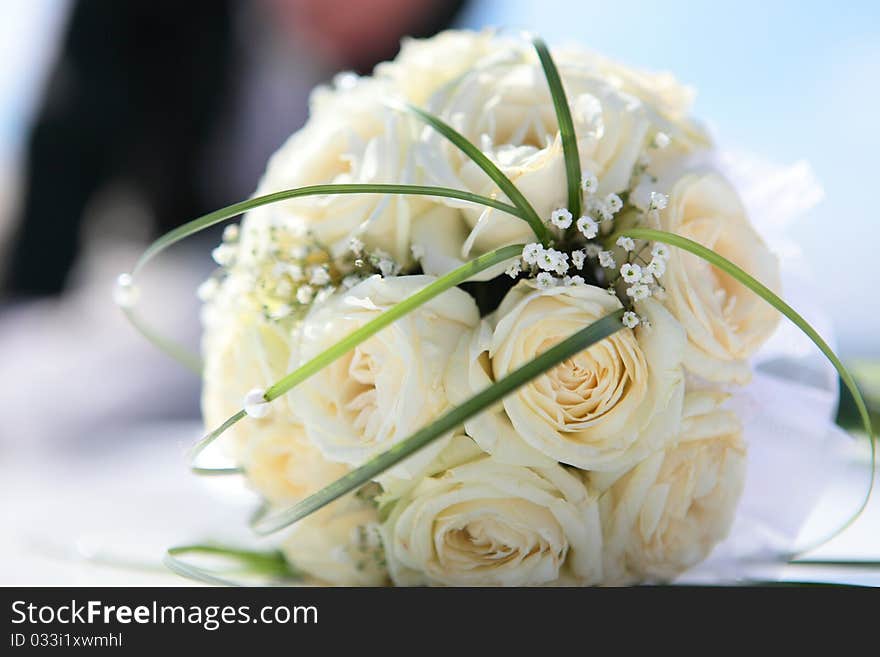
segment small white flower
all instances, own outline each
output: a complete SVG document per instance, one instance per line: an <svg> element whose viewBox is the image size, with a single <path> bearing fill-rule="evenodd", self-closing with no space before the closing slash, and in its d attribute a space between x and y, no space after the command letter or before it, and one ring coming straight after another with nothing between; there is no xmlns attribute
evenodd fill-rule
<svg viewBox="0 0 880 657"><path fill-rule="evenodd" d="M565 208L558 208L552 212L550 221L555 226L562 229L566 229L571 226L573 218L571 212Z"/></svg>
<svg viewBox="0 0 880 657"><path fill-rule="evenodd" d="M282 304L273 311L270 315L272 319L279 320L284 318L291 314L292 310L291 306L287 304Z"/></svg>
<svg viewBox="0 0 880 657"><path fill-rule="evenodd" d="M238 224L230 224L225 227L222 234L222 240L225 242L234 242L238 240L240 234L240 230Z"/></svg>
<svg viewBox="0 0 880 657"><path fill-rule="evenodd" d="M291 258L298 260L302 260L306 258L308 254L308 250L306 246L302 245L296 245L290 249L289 253Z"/></svg>
<svg viewBox="0 0 880 657"><path fill-rule="evenodd" d="M622 209L623 205L622 201L618 195L613 193L606 196L605 200L605 204L611 213L616 213Z"/></svg>
<svg viewBox="0 0 880 657"><path fill-rule="evenodd" d="M307 304L311 302L314 296L314 291L312 287L307 285L303 285L297 289L296 297L297 301L301 304Z"/></svg>
<svg viewBox="0 0 880 657"><path fill-rule="evenodd" d="M521 260L516 260L505 270L505 274L514 279L521 273L522 269Z"/></svg>
<svg viewBox="0 0 880 657"><path fill-rule="evenodd" d="M331 276L325 267L313 267L311 270L311 275L309 281L311 285L319 287L326 285L331 281Z"/></svg>
<svg viewBox="0 0 880 657"><path fill-rule="evenodd" d="M246 414L250 417L258 419L266 417L271 409L269 403L265 398L265 390L258 388L254 388L245 395L243 403L243 407Z"/></svg>
<svg viewBox="0 0 880 657"><path fill-rule="evenodd" d="M623 314L622 323L628 328L633 329L640 323L640 319L633 311L628 311Z"/></svg>
<svg viewBox="0 0 880 657"><path fill-rule="evenodd" d="M578 270L582 269L585 262L586 256L586 252L583 250L576 250L571 253L571 258L573 266Z"/></svg>
<svg viewBox="0 0 880 657"><path fill-rule="evenodd" d="M592 239L597 236L599 227L598 223L591 217L586 215L578 218L576 225L579 231L588 239Z"/></svg>
<svg viewBox="0 0 880 657"><path fill-rule="evenodd" d="M647 298L651 296L651 291L649 287L641 282L626 289L626 294L631 297L635 301L639 301Z"/></svg>
<svg viewBox="0 0 880 657"><path fill-rule="evenodd" d="M626 283L631 284L639 282L642 277L642 271L640 266L636 264L626 263L621 266L620 271L621 276Z"/></svg>
<svg viewBox="0 0 880 657"><path fill-rule="evenodd" d="M305 280L305 274L303 269L300 265L292 264L287 267L287 272L291 278L295 282L300 282Z"/></svg>
<svg viewBox="0 0 880 657"><path fill-rule="evenodd" d="M653 257L657 259L668 260L670 255L670 251L669 246L663 243L658 242L653 245L651 253Z"/></svg>
<svg viewBox="0 0 880 657"><path fill-rule="evenodd" d="M612 253L609 251L600 251L598 255L600 265L605 268L616 268L616 263Z"/></svg>
<svg viewBox="0 0 880 657"><path fill-rule="evenodd" d="M543 254L544 250L543 246L539 243L529 243L524 246L522 253L522 258L524 262L530 265L536 265Z"/></svg>
<svg viewBox="0 0 880 657"><path fill-rule="evenodd" d="M549 248L543 250L537 262L538 267L546 271L557 271L561 268L567 269L567 255L553 248Z"/></svg>
<svg viewBox="0 0 880 657"><path fill-rule="evenodd" d="M666 267L666 261L662 258L655 256L646 267L646 273L647 273L657 278L661 277L665 273Z"/></svg>
<svg viewBox="0 0 880 657"><path fill-rule="evenodd" d="M221 244L212 251L212 257L216 263L222 267L228 267L234 262L236 251L234 248L226 244Z"/></svg>
<svg viewBox="0 0 880 657"><path fill-rule="evenodd" d="M550 273L546 272L540 272L536 278L536 282L539 289L548 289L554 287L556 282L554 277Z"/></svg>
<svg viewBox="0 0 880 657"><path fill-rule="evenodd" d="M217 279L212 277L208 279L199 285L196 292L198 299L204 302L210 301L215 295L219 287Z"/></svg>
<svg viewBox="0 0 880 657"><path fill-rule="evenodd" d="M398 265L391 258L380 258L377 264L379 270L383 277L388 277L395 276L399 270Z"/></svg>
<svg viewBox="0 0 880 657"><path fill-rule="evenodd" d="M631 237L620 236L616 241L616 245L621 248L625 251L628 252L632 251L635 247L634 241Z"/></svg>
<svg viewBox="0 0 880 657"><path fill-rule="evenodd" d="M588 244L584 247L584 251L587 257L593 258L597 258L602 251L601 247L597 244Z"/></svg>
<svg viewBox="0 0 880 657"><path fill-rule="evenodd" d="M584 192L589 195L595 194L598 188L598 180L596 176L590 172L584 172L581 181L581 186Z"/></svg>
<svg viewBox="0 0 880 657"><path fill-rule="evenodd" d="M569 269L569 257L567 253L558 252L557 258L557 262L556 266L553 270L559 275L563 275L567 273Z"/></svg>
<svg viewBox="0 0 880 657"><path fill-rule="evenodd" d="M573 276L565 276L563 280L563 285L568 287L585 285L585 281L583 277L578 275Z"/></svg>
<svg viewBox="0 0 880 657"><path fill-rule="evenodd" d="M349 241L349 249L355 256L359 256L363 253L365 246L364 242L356 237L352 237Z"/></svg>
<svg viewBox="0 0 880 657"><path fill-rule="evenodd" d="M666 208L668 204L668 196L664 194L656 192L651 192L650 201L648 209L649 211L662 210Z"/></svg>
<svg viewBox="0 0 880 657"><path fill-rule="evenodd" d="M664 149L669 146L671 140L669 136L665 133L659 130L655 135L653 141L653 146L658 149Z"/></svg>

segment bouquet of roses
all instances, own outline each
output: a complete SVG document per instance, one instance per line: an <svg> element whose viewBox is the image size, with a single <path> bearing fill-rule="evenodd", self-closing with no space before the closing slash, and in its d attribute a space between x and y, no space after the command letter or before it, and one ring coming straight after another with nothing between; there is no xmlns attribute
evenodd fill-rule
<svg viewBox="0 0 880 657"><path fill-rule="evenodd" d="M242 225L229 225L213 255L220 268L198 291L204 303L203 413L212 432L195 447L194 457L222 434L233 450L235 468L193 467L202 474L242 474L266 502L253 523L260 535L283 531L282 550L288 566L328 584L591 585L669 580L703 560L727 534L736 515L748 461L740 418L724 401L751 377L750 359L774 331L780 313L792 320L825 352L864 409L850 377L820 336L780 298L778 262L754 229L736 192L720 171L708 132L689 116L691 93L668 75L636 71L580 49L549 51L539 38L527 43L490 33L446 32L432 39L406 42L399 56L367 77L344 74L312 94L310 121L274 155L254 198L187 224L154 243L137 267L188 234L246 212ZM130 302L134 284L128 275L121 280L120 299Z"/></svg>

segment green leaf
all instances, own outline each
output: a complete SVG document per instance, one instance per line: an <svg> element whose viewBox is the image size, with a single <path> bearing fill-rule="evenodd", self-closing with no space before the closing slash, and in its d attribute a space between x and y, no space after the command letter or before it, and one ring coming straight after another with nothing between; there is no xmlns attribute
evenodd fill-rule
<svg viewBox="0 0 880 657"><path fill-rule="evenodd" d="M541 38L534 37L532 41L541 63L551 94L555 110L563 147L566 169L568 196L568 209L576 219L581 215L581 168L576 136L568 102L558 70L546 44Z"/></svg>
<svg viewBox="0 0 880 657"><path fill-rule="evenodd" d="M866 404L853 378L840 360L830 347L806 320L773 292L736 265L715 252L693 241L675 234L654 229L637 227L625 229L617 232L606 240L606 244L613 244L619 236L627 236L636 239L665 243L689 252L703 259L726 273L759 296L785 316L809 337L836 369L841 379L853 397L870 444L871 473L875 468L875 438ZM861 513L867 505L873 489L873 475L865 498L857 511L837 533L849 526Z"/></svg>
<svg viewBox="0 0 880 657"><path fill-rule="evenodd" d="M264 397L268 402L276 399L338 359L381 330L447 290L464 282L476 274L521 254L524 245L512 245L497 249L474 259L439 278L404 300L394 305L281 379L266 390ZM190 452L190 457L193 462L203 450L227 430L247 415L242 409L197 443ZM225 468L217 469L192 467L194 473L214 475L237 474L241 471L236 468Z"/></svg>
<svg viewBox="0 0 880 657"><path fill-rule="evenodd" d="M567 358L584 350L622 328L621 319L625 310L621 309L578 331L568 338L550 348L534 359L475 395L467 401L445 413L428 426L421 429L403 441L288 509L256 518L252 525L257 533L263 535L273 533L293 524L342 496L358 488L461 424Z"/></svg>
<svg viewBox="0 0 880 657"><path fill-rule="evenodd" d="M224 575L237 573L274 579L296 579L302 577L301 573L292 568L280 551L263 552L206 544L197 544L170 548L166 553L164 564L175 573L184 577L212 585L233 586L249 585L228 579ZM221 571L203 568L187 562L180 557L189 555L199 555L227 559L232 567Z"/></svg>
<svg viewBox="0 0 880 657"><path fill-rule="evenodd" d="M409 112L436 130L458 148L485 172L489 177L520 211L519 216L528 222L537 238L546 246L550 244L552 236L547 227L526 198L514 184L485 154L452 127L437 117L412 104L400 104L389 102L390 106Z"/></svg>
<svg viewBox="0 0 880 657"><path fill-rule="evenodd" d="M523 219L527 218L522 211L506 203L465 191L442 187L396 184L325 184L289 189L246 200L209 213L173 229L152 243L141 256L131 274L136 274L151 260L167 248L187 237L221 222L235 217L255 208L290 199L311 196L353 194L389 194L430 196L455 199L495 208Z"/></svg>

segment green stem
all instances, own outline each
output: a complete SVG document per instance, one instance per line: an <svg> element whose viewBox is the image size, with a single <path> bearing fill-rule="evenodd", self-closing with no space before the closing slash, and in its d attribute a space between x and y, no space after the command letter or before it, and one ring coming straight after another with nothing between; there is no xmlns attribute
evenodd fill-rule
<svg viewBox="0 0 880 657"><path fill-rule="evenodd" d="M267 402L278 398L386 327L447 290L460 284L482 271L519 256L524 245L512 245L501 248L478 257L437 279L403 301L396 304L293 371L267 389L264 396ZM191 450L190 457L192 461L209 445L227 430L247 415L242 409L197 443ZM241 471L236 468L217 469L193 467L194 473L215 475L236 474Z"/></svg>
<svg viewBox="0 0 880 657"><path fill-rule="evenodd" d="M568 196L568 209L573 215L575 219L581 216L581 194L580 190L581 176L581 168L576 135L571 115L570 108L558 70L546 44L541 38L534 37L532 41L541 63L551 93L562 143L566 169Z"/></svg>
<svg viewBox="0 0 880 657"><path fill-rule="evenodd" d="M459 406L455 407L403 441L293 506L277 513L257 517L252 525L255 532L262 535L274 533L293 524L342 496L355 490L403 460L459 426L464 422L564 360L584 350L622 328L621 319L624 311L621 309L578 331L568 338L548 349L531 361L484 389Z"/></svg>

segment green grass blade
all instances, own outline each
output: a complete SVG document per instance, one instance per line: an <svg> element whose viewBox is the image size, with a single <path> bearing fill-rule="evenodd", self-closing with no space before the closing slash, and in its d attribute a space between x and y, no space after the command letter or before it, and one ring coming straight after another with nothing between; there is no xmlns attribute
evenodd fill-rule
<svg viewBox="0 0 880 657"><path fill-rule="evenodd" d="M441 134L480 167L520 211L517 215L526 220L532 228L535 235L546 247L552 239L552 235L533 207L526 198L508 177L478 148L452 127L437 117L414 105L406 104L389 103L394 107L412 114Z"/></svg>
<svg viewBox="0 0 880 657"><path fill-rule="evenodd" d="M332 346L284 377L266 390L265 398L268 402L276 399L341 357L384 328L447 290L464 282L476 274L496 265L520 256L524 245L512 245L501 248L478 257L439 278L419 291L380 314ZM191 450L190 458L193 463L201 452L228 429L247 415L241 410L225 421L222 425L200 440ZM236 468L225 468L215 469L193 466L192 471L197 474L216 475L237 474L241 471Z"/></svg>
<svg viewBox="0 0 880 657"><path fill-rule="evenodd" d="M555 110L560 133L565 161L568 193L568 209L576 219L581 216L581 167L575 131L569 105L559 73L555 63L545 42L540 37L533 37L532 42L541 63L551 94Z"/></svg>
<svg viewBox="0 0 880 657"><path fill-rule="evenodd" d="M151 244L140 257L132 273L136 274L151 260L164 250L189 236L221 222L238 216L254 208L295 198L326 195L359 194L387 194L429 196L455 199L495 208L518 217L525 219L525 215L521 210L506 203L468 192L449 188L417 185L393 184L328 184L309 186L285 190L245 200L207 214L184 224L170 231Z"/></svg>
<svg viewBox="0 0 880 657"><path fill-rule="evenodd" d="M713 251L691 240L668 232L647 228L631 228L619 231L606 240L606 244L613 244L619 236L627 236L636 239L660 242L685 250L703 259L723 271L758 295L796 325L820 350L836 369L841 379L853 397L870 444L871 478L867 493L859 509L835 535L853 523L859 516L867 505L873 490L873 476L876 460L876 441L867 407L854 379L834 352L818 333L813 329L805 319L768 288L733 263Z"/></svg>
<svg viewBox="0 0 880 657"><path fill-rule="evenodd" d="M290 566L280 551L261 552L207 544L199 544L169 548L163 561L166 567L174 573L192 580L214 585L229 586L241 586L249 584L234 581L224 576L225 574L190 564L180 557L189 555L197 555L221 557L229 560L238 567L231 571L276 579L290 579L301 578L301 574Z"/></svg>
<svg viewBox="0 0 880 657"><path fill-rule="evenodd" d="M459 426L465 421L564 360L596 343L622 328L621 319L624 311L621 309L580 330L474 396L464 403L452 409L406 439L292 507L279 512L258 517L252 526L255 532L262 535L273 533L293 524L342 496L355 490L438 438Z"/></svg>

